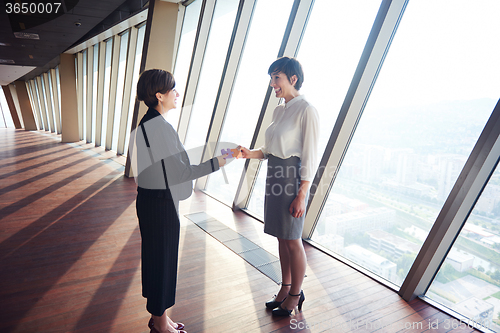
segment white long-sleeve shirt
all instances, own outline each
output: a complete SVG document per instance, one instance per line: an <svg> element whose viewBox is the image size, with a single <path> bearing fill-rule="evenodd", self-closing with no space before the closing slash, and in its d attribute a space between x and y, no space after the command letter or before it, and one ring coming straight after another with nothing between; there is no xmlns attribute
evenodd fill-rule
<svg viewBox="0 0 500 333"><path fill-rule="evenodd" d="M316 172L317 162L317 150L319 134L319 116L317 111L301 94L288 102L277 106L273 113L272 122L267 129L265 135L265 143L263 147L259 148L266 159L269 154L284 159L294 156L301 158L301 171L300 169L301 180L312 181Z"/></svg>

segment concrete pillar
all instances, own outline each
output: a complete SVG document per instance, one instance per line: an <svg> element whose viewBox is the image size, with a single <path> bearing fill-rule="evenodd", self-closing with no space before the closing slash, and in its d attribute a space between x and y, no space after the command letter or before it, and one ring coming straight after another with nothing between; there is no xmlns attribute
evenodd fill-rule
<svg viewBox="0 0 500 333"><path fill-rule="evenodd" d="M61 127L62 131L61 136L61 142L76 142L80 141L79 137L78 114L76 83L75 62L75 55L64 53L60 55L60 63L59 67L60 79L61 101Z"/></svg>
<svg viewBox="0 0 500 333"><path fill-rule="evenodd" d="M7 85L1 86L3 91L10 111L13 122L16 129L20 129L23 127L21 123L20 119L18 115L18 111L19 111L16 107L12 96L10 87Z"/></svg>
<svg viewBox="0 0 500 333"><path fill-rule="evenodd" d="M159 0L150 1L150 2L143 49L140 72L150 69L163 69L173 73L179 38L180 30L178 23L181 18L179 13L179 4L167 2ZM135 129L147 110L147 106L142 102L135 105L132 121L132 129ZM129 158L127 158L127 163L125 171L126 176L132 177ZM135 90L136 86L131 88Z"/></svg>
<svg viewBox="0 0 500 333"><path fill-rule="evenodd" d="M14 101L17 95L17 98L19 105L24 124L25 130L37 130L36 124L33 111L30 100L29 95L26 84L26 82L22 81L15 81L15 89L13 89L12 85L8 85Z"/></svg>
<svg viewBox="0 0 500 333"><path fill-rule="evenodd" d="M179 4L167 2L160 0L155 0L154 6L152 10L152 19L146 23L151 25L145 29L147 35L149 27L149 36L145 36L144 47L143 58L145 55L145 66L142 71L150 69L162 69L173 73L176 54L177 52L177 33L178 10ZM147 107L144 103L140 103L137 124L147 111Z"/></svg>

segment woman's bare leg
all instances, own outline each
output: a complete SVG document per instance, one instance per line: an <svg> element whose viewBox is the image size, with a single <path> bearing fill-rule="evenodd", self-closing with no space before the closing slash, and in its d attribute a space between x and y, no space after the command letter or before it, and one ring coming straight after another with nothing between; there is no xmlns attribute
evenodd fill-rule
<svg viewBox="0 0 500 333"><path fill-rule="evenodd" d="M162 333L171 332L177 332L176 328L176 324L167 316L167 312L166 309L162 316L154 316L153 314L154 323L154 327L157 331Z"/></svg>
<svg viewBox="0 0 500 333"><path fill-rule="evenodd" d="M171 318L167 316L167 320L170 325L175 329L179 329L178 326L178 324L171 319Z"/></svg>
<svg viewBox="0 0 500 333"><path fill-rule="evenodd" d="M283 250L283 254L287 256L282 258L281 244L280 247L280 262L282 262L282 270L284 261L288 265L290 272L290 280L292 285L290 288L289 294L296 295L300 293L306 269L306 257L301 238L293 240L285 240L281 239L280 242L287 251ZM300 297L288 297L281 306L282 308L293 309L298 303ZM283 277L283 281L285 281L285 277Z"/></svg>
<svg viewBox="0 0 500 333"><path fill-rule="evenodd" d="M279 244L279 251L280 261L282 276L282 285L280 290L276 296L275 301L283 301L287 297L290 290L291 278L290 264L289 257L288 248L284 242L284 240L278 238Z"/></svg>

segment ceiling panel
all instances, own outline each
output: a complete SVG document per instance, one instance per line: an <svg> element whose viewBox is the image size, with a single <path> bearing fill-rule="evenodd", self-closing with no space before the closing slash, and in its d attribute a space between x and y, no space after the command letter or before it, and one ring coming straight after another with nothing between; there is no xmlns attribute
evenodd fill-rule
<svg viewBox="0 0 500 333"><path fill-rule="evenodd" d="M57 17L52 17L49 21L45 15L45 22L23 30L18 28L22 27L24 22L24 26L29 26L31 22L39 22L40 17L31 16L9 15L4 11L0 11L0 59L14 62L14 64L8 64L0 60L0 76L0 81L4 82L12 78L13 72L22 73L21 68L17 71L7 71L5 66L21 66L36 67L27 75L20 75L21 79L28 80L30 75L35 76L58 64L58 56L79 40L87 36L91 32L95 31L100 25L108 27L114 23L115 17L119 18L132 14L128 10L123 10L121 6L136 8L142 8L145 4L146 0L64 0L64 7L72 9ZM39 34L39 39L19 39L14 36L14 29L22 32ZM109 16L114 19L106 21ZM6 2L15 2L12 0L6 0ZM121 15L115 15L117 10Z"/></svg>

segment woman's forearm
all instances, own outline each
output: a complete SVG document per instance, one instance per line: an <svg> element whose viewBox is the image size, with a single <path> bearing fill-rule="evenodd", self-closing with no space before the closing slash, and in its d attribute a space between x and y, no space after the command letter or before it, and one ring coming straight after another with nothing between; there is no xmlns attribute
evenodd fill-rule
<svg viewBox="0 0 500 333"><path fill-rule="evenodd" d="M311 183L311 181L309 181L301 180L301 181L297 197L303 200L305 200L306 197L309 190L309 187Z"/></svg>
<svg viewBox="0 0 500 333"><path fill-rule="evenodd" d="M240 146L238 146L237 149L241 151L242 155L243 158L248 159L262 159L265 157L264 156L263 152L259 149L250 150L244 147Z"/></svg>
<svg viewBox="0 0 500 333"><path fill-rule="evenodd" d="M264 155L260 149L254 149L256 150L251 150L251 156L252 156L251 158L259 159L263 159L264 157Z"/></svg>

